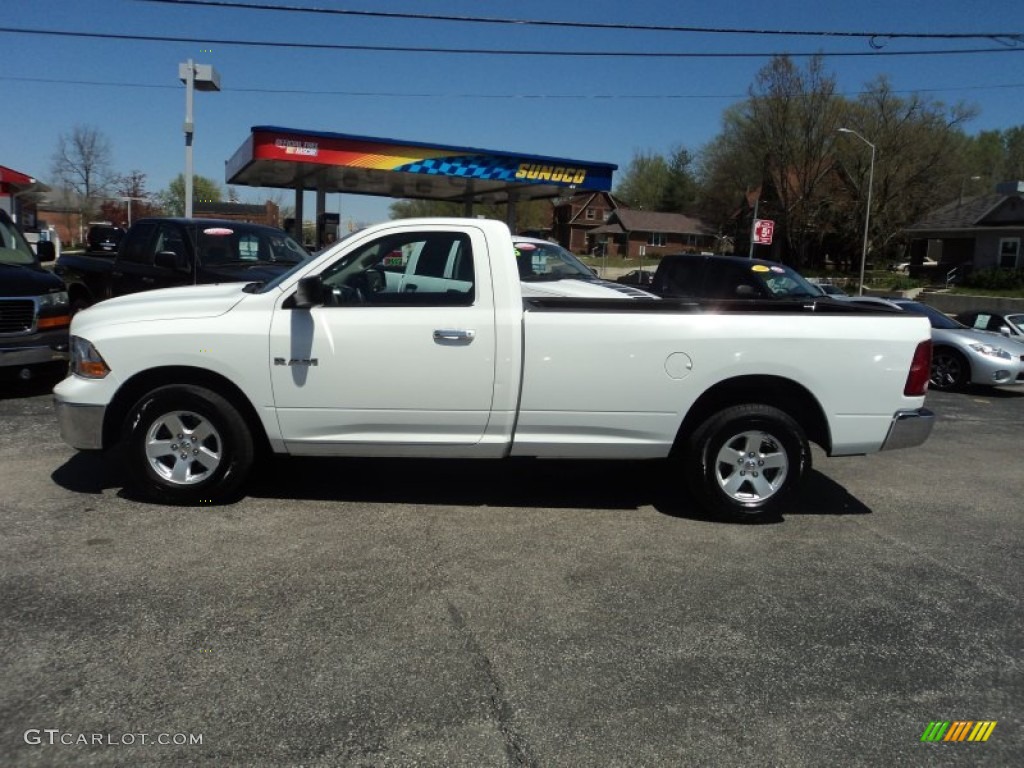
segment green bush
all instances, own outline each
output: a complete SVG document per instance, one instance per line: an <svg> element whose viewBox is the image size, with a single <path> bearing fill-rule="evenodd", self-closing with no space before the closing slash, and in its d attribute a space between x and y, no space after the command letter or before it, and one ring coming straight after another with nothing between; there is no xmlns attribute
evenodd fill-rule
<svg viewBox="0 0 1024 768"><path fill-rule="evenodd" d="M987 290L1017 290L1024 289L1024 270L1016 269L1016 270L992 268L972 272L963 279L961 286L968 288L975 288Z"/></svg>

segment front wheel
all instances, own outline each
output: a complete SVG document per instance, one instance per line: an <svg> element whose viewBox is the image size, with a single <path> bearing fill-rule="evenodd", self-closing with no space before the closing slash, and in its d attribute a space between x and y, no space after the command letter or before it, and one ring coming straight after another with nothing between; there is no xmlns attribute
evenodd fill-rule
<svg viewBox="0 0 1024 768"><path fill-rule="evenodd" d="M944 391L963 390L970 381L970 366L965 357L957 351L946 348L937 348L933 350L930 380L930 386L937 390Z"/></svg>
<svg viewBox="0 0 1024 768"><path fill-rule="evenodd" d="M763 521L777 515L781 505L799 484L812 463L809 446L801 426L785 412L767 405L745 404L730 407L710 417L695 430L684 451L685 473L690 491L702 506L728 519L746 522Z"/></svg>
<svg viewBox="0 0 1024 768"><path fill-rule="evenodd" d="M157 502L177 504L212 503L228 499L243 482L253 462L254 454L252 435L243 417L233 405L216 392L199 386L172 385L155 389L139 400L130 412L126 427L127 459L131 485L143 496Z"/></svg>

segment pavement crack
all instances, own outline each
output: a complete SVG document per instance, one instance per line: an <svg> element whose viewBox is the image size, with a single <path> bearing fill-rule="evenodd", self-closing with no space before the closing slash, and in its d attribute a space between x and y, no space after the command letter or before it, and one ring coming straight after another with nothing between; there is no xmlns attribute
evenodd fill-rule
<svg viewBox="0 0 1024 768"><path fill-rule="evenodd" d="M513 725L512 709L505 695L504 687L496 673L489 657L466 622L462 612L448 599L446 602L451 620L459 635L476 668L486 679L490 692L488 696L489 709L504 742L506 754L511 765L534 768L538 765L531 753L524 737L516 731Z"/></svg>

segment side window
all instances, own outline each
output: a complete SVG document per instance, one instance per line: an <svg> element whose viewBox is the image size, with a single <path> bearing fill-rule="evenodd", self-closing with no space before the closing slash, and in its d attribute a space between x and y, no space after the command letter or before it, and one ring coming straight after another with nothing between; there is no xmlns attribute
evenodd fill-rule
<svg viewBox="0 0 1024 768"><path fill-rule="evenodd" d="M765 296L766 292L762 281L751 267L745 264L739 264L723 261L709 260L705 282L705 295L709 298L726 299L751 298Z"/></svg>
<svg viewBox="0 0 1024 768"><path fill-rule="evenodd" d="M187 258L188 251L182 238L182 232L175 226L165 223L158 223L156 230L156 234L153 248L142 254L145 263L152 264L154 253L171 252Z"/></svg>
<svg viewBox="0 0 1024 768"><path fill-rule="evenodd" d="M323 283L329 288L332 305L445 306L471 305L475 297L475 283L470 239L467 234L456 232L430 232L393 235L375 240L348 254L322 272Z"/></svg>
<svg viewBox="0 0 1024 768"><path fill-rule="evenodd" d="M143 221L135 224L131 236L119 256L119 260L134 263L152 265L155 251L153 242L156 234L156 223L151 221Z"/></svg>
<svg viewBox="0 0 1024 768"><path fill-rule="evenodd" d="M681 297L696 297L700 296L701 279L705 268L705 259L685 257L673 260L667 264L662 284L656 288L668 296Z"/></svg>

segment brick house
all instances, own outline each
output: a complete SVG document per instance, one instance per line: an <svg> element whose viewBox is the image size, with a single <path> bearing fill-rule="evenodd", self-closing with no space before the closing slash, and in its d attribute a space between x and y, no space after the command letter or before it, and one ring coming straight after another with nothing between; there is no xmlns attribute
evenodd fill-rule
<svg viewBox="0 0 1024 768"><path fill-rule="evenodd" d="M620 207L611 213L607 222L590 230L588 234L589 249L603 249L603 255L634 258L642 255L655 258L671 253L690 253L715 252L718 239L714 230L700 219L677 213L652 212Z"/></svg>
<svg viewBox="0 0 1024 768"><path fill-rule="evenodd" d="M212 218L262 224L274 227L281 227L279 207L273 202L268 200L263 204L249 204L226 202L209 202L193 201L193 217L198 218Z"/></svg>
<svg viewBox="0 0 1024 768"><path fill-rule="evenodd" d="M586 253L593 249L594 243L589 234L596 228L605 224L613 212L622 205L608 192L581 192L570 197L556 200L553 206L551 235L564 247L575 253Z"/></svg>

